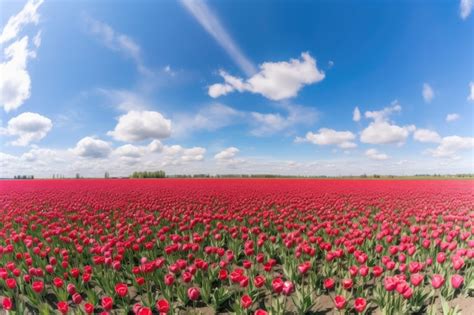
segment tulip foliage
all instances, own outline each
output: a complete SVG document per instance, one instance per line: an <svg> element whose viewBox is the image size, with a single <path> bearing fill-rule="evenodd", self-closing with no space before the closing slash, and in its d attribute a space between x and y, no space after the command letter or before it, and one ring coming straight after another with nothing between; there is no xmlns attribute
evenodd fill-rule
<svg viewBox="0 0 474 315"><path fill-rule="evenodd" d="M401 181L363 180L162 179L158 180L62 180L2 181L0 193L0 309L15 314L37 313L46 314L180 314L188 312L250 314L302 314L316 312L407 314L412 313L455 314L461 310L452 302L468 298L474 304L474 198L472 181L456 180L405 180Z"/></svg>

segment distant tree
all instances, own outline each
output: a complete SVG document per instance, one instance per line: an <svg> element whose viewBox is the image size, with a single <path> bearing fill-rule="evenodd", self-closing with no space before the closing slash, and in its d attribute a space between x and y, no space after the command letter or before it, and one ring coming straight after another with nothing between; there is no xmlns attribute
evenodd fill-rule
<svg viewBox="0 0 474 315"><path fill-rule="evenodd" d="M109 177L110 179L110 175L108 171L106 171L104 175L104 178L108 179Z"/></svg>
<svg viewBox="0 0 474 315"><path fill-rule="evenodd" d="M159 171L146 171L138 172L136 171L132 173L129 177L132 178L165 178L166 176L165 172L161 170L157 170Z"/></svg>

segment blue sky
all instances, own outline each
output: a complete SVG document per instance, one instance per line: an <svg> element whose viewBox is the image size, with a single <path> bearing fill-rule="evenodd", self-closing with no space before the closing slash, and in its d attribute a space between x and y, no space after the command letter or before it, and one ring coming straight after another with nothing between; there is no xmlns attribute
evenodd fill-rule
<svg viewBox="0 0 474 315"><path fill-rule="evenodd" d="M473 1L234 1L124 1L112 2L31 0L1 2L0 146L0 175L31 174L47 178L54 174L100 176L107 170L113 175L126 175L135 170L163 169L169 173L267 173L313 175L456 173L474 171L473 107L474 103L474 39Z"/></svg>

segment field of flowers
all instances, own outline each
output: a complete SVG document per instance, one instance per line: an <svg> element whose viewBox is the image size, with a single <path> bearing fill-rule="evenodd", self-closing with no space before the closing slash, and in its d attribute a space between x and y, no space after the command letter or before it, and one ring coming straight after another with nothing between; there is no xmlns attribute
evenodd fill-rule
<svg viewBox="0 0 474 315"><path fill-rule="evenodd" d="M158 180L45 180L0 182L0 312L15 314L232 314L339 314L359 313L408 314L412 313L449 314L474 314L474 186L472 181L451 180L288 180L162 179Z"/></svg>

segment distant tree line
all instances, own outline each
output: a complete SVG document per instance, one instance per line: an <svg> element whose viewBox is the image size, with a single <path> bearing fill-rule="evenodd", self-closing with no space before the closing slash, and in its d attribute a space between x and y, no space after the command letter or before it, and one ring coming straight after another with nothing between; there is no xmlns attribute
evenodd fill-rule
<svg viewBox="0 0 474 315"><path fill-rule="evenodd" d="M34 176L32 175L16 175L15 174L14 179L24 179L22 180L30 179L34 179Z"/></svg>
<svg viewBox="0 0 474 315"><path fill-rule="evenodd" d="M157 170L159 171L150 171L134 172L128 177L133 178L165 178L166 176L165 172L161 170Z"/></svg>

